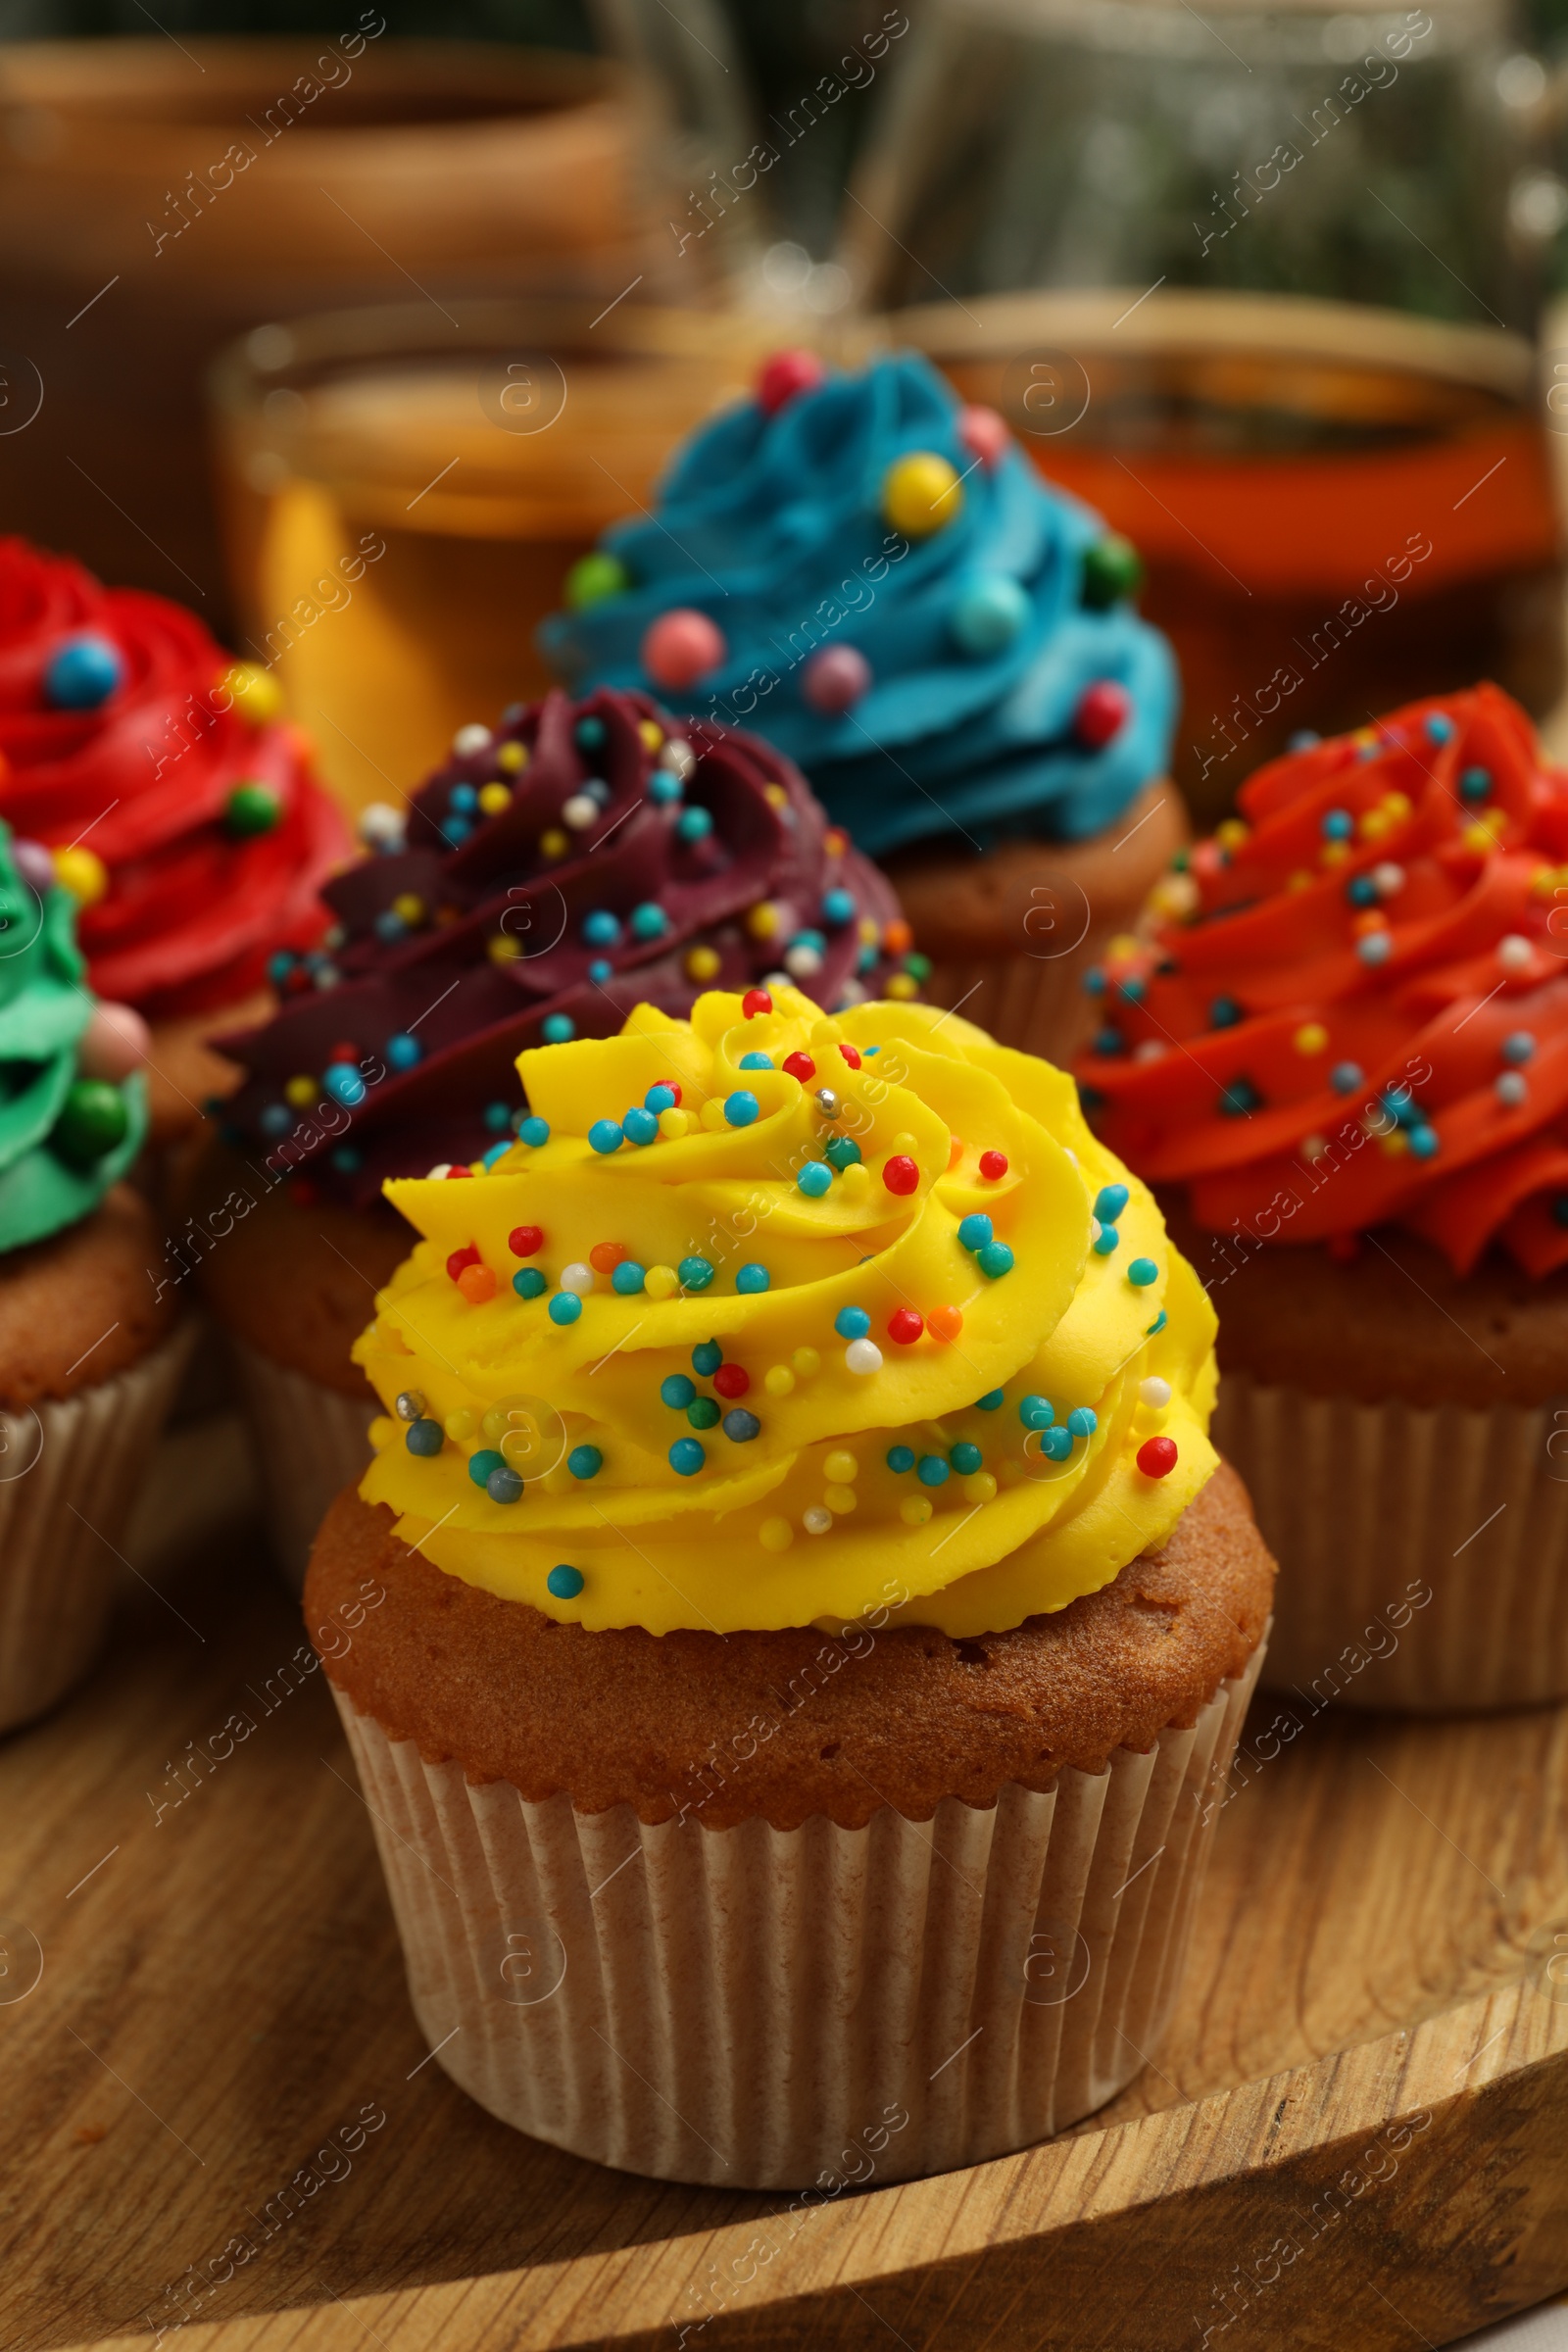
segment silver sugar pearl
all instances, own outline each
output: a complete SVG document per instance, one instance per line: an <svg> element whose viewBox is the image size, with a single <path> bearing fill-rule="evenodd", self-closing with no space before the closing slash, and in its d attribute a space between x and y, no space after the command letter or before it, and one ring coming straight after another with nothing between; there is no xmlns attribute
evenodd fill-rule
<svg viewBox="0 0 1568 2352"><path fill-rule="evenodd" d="M836 1120L840 1111L840 1099L834 1089L824 1087L818 1090L815 1095L816 1106L823 1117Z"/></svg>
<svg viewBox="0 0 1568 2352"><path fill-rule="evenodd" d="M419 1391L408 1391L398 1395L395 1401L395 1411L398 1418L407 1422L413 1422L425 1417L426 1399Z"/></svg>

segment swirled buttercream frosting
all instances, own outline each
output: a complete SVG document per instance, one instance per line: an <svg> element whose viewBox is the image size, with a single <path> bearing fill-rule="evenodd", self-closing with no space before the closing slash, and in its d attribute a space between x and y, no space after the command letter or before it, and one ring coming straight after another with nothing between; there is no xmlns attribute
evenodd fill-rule
<svg viewBox="0 0 1568 2352"><path fill-rule="evenodd" d="M80 565L12 539L0 540L0 812L18 832L54 849L61 879L78 900L80 940L95 990L157 1018L201 1012L241 999L262 985L270 953L309 945L324 926L317 887L348 852L348 835L334 805L314 780L307 739L276 716L282 700L269 672L230 661L193 612L153 594L105 588Z"/></svg>
<svg viewBox="0 0 1568 2352"><path fill-rule="evenodd" d="M383 1180L503 1150L521 1115L516 1057L525 1047L614 1034L640 1003L682 1014L711 985L740 989L775 974L835 1008L872 993L914 994L922 967L889 884L826 818L794 766L754 737L705 723L678 728L649 697L603 692L573 706L562 693L509 712L500 727L462 729L450 759L404 809L369 812L379 852L336 876L323 894L337 921L327 948L279 971L284 1005L270 1025L222 1043L249 1075L224 1111L237 1139L355 1205L377 1200Z"/></svg>
<svg viewBox="0 0 1568 2352"><path fill-rule="evenodd" d="M1200 1226L1278 1243L1335 1240L1392 1220L1432 1241L1463 1274L1495 1243L1537 1277L1568 1262L1568 774L1545 766L1527 716L1494 685L1408 707L1355 734L1307 745L1261 768L1239 792L1239 813L1157 888L1150 935L1127 940L1094 980L1103 1026L1078 1071L1098 1133L1151 1183L1183 1185Z"/></svg>
<svg viewBox="0 0 1568 2352"><path fill-rule="evenodd" d="M1216 1463L1206 1434L1215 1382L1212 1310L1146 1191L1085 1127L1070 1079L956 1018L913 1004L868 1003L835 1018L790 988L755 997L708 993L686 1022L642 1005L616 1037L525 1052L520 1068L533 1114L517 1143L488 1169L389 1185L389 1197L420 1235L355 1348L385 1408L361 1494L393 1510L402 1536L448 1573L588 1627L767 1629L847 1622L873 1608L956 1635L1004 1630L1102 1586L1167 1534Z"/></svg>
<svg viewBox="0 0 1568 2352"><path fill-rule="evenodd" d="M833 815L871 856L952 834L967 849L1025 834L1074 840L1100 833L1166 765L1177 708L1177 675L1167 643L1128 603L1137 561L1091 511L1042 480L994 411L966 409L924 358L904 352L847 375L805 369L806 388L782 391L766 370L758 396L726 409L683 446L662 485L656 514L617 524L567 584L574 606L544 623L540 643L568 681L654 688L704 713L755 724L804 769Z"/></svg>
<svg viewBox="0 0 1568 2352"><path fill-rule="evenodd" d="M54 1235L87 1216L133 1161L147 1132L145 1081L138 1071L116 1083L82 1076L79 1056L95 1007L74 933L74 902L63 887L35 888L18 868L9 829L0 822L0 1253Z"/></svg>

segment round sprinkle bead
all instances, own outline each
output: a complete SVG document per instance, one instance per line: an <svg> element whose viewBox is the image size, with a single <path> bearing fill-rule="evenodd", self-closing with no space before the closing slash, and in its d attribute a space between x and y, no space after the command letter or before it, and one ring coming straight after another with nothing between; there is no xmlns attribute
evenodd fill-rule
<svg viewBox="0 0 1568 2352"><path fill-rule="evenodd" d="M962 1311L955 1304L944 1304L930 1310L926 1318L926 1328L932 1338L944 1344L956 1340L963 1326Z"/></svg>
<svg viewBox="0 0 1568 2352"><path fill-rule="evenodd" d="M815 1063L808 1054L797 1051L786 1056L781 1066L783 1070L803 1084L808 1083L815 1075Z"/></svg>
<svg viewBox="0 0 1568 2352"><path fill-rule="evenodd" d="M422 1417L426 1411L426 1399L421 1392L410 1390L399 1394L395 1400L394 1409L397 1418L406 1422L413 1422Z"/></svg>
<svg viewBox="0 0 1568 2352"><path fill-rule="evenodd" d="M1129 1201L1129 1190L1125 1185L1114 1183L1102 1187L1094 1202L1094 1216L1104 1224L1114 1225Z"/></svg>
<svg viewBox="0 0 1568 2352"><path fill-rule="evenodd" d="M552 1322L560 1326L565 1326L575 1323L582 1313L581 1298L572 1292L564 1291L552 1296L547 1312Z"/></svg>
<svg viewBox="0 0 1568 2352"><path fill-rule="evenodd" d="M975 1253L975 1264L989 1280L1000 1280L1012 1269L1015 1261L1013 1252L1008 1245L993 1240L983 1245Z"/></svg>
<svg viewBox="0 0 1568 2352"><path fill-rule="evenodd" d="M972 1475L983 1466L983 1457L981 1448L970 1441L960 1441L950 1448L950 1459L953 1470L962 1476Z"/></svg>
<svg viewBox="0 0 1568 2352"><path fill-rule="evenodd" d="M545 1016L541 1024L541 1033L546 1044L563 1044L570 1041L575 1033L575 1025L571 1017L564 1013L553 1013Z"/></svg>
<svg viewBox="0 0 1568 2352"><path fill-rule="evenodd" d="M660 1394L663 1404L673 1409L684 1410L693 1400L697 1393L693 1382L685 1374L671 1374L662 1382Z"/></svg>
<svg viewBox="0 0 1568 2352"><path fill-rule="evenodd" d="M444 1434L440 1423L432 1419L421 1417L413 1420L407 1428L406 1443L408 1451L416 1456L434 1456L442 1450Z"/></svg>
<svg viewBox="0 0 1568 2352"><path fill-rule="evenodd" d="M1093 1408L1083 1406L1072 1409L1068 1414L1065 1425L1070 1438L1087 1438L1095 1433L1098 1426L1098 1417Z"/></svg>
<svg viewBox="0 0 1568 2352"><path fill-rule="evenodd" d="M1530 940L1521 934L1508 934L1499 942L1496 952L1498 964L1506 973L1519 974L1531 969L1534 958L1534 951Z"/></svg>
<svg viewBox="0 0 1568 2352"><path fill-rule="evenodd" d="M723 1105L725 1121L732 1127L744 1127L755 1123L760 1113L759 1098L748 1090L738 1090L727 1097Z"/></svg>
<svg viewBox="0 0 1568 2352"><path fill-rule="evenodd" d="M849 645L824 647L808 659L801 673L801 696L808 706L823 715L837 715L852 709L864 697L872 682L872 670L863 654Z"/></svg>
<svg viewBox="0 0 1568 2352"><path fill-rule="evenodd" d="M916 1457L912 1448L903 1444L896 1444L888 1449L885 1458L887 1467L897 1475L902 1475L914 1468Z"/></svg>
<svg viewBox="0 0 1568 2352"><path fill-rule="evenodd" d="M757 1416L746 1408L737 1406L725 1413L722 1420L723 1434L734 1443L749 1443L760 1435L760 1423Z"/></svg>
<svg viewBox="0 0 1568 2352"><path fill-rule="evenodd" d="M919 1171L916 1163L908 1154L899 1153L889 1158L883 1165L882 1180L887 1190L896 1196L905 1197L915 1193L919 1182Z"/></svg>
<svg viewBox="0 0 1568 2352"><path fill-rule="evenodd" d="M512 1286L515 1294L524 1300L530 1300L543 1295L548 1286L544 1274L536 1268L524 1267L512 1277Z"/></svg>
<svg viewBox="0 0 1568 2352"><path fill-rule="evenodd" d="M1169 1381L1157 1376L1149 1376L1140 1384L1140 1402L1150 1410L1162 1411L1170 1404L1172 1391Z"/></svg>
<svg viewBox="0 0 1568 2352"><path fill-rule="evenodd" d="M599 1448L589 1444L584 1444L572 1448L567 1455L566 1466L571 1476L580 1481L590 1480L597 1476L603 1465L603 1454Z"/></svg>
<svg viewBox="0 0 1568 2352"><path fill-rule="evenodd" d="M717 1425L720 1417L720 1408L713 1398L698 1396L686 1409L686 1416L693 1429L706 1430Z"/></svg>
<svg viewBox="0 0 1568 2352"><path fill-rule="evenodd" d="M917 1465L917 1476L921 1484L929 1488L939 1488L947 1482L951 1474L951 1468L947 1459L937 1454L927 1454L919 1458Z"/></svg>
<svg viewBox="0 0 1568 2352"><path fill-rule="evenodd" d="M965 1250L974 1252L992 1242L994 1229L991 1218L982 1212L970 1212L959 1221L956 1238Z"/></svg>
<svg viewBox="0 0 1568 2352"><path fill-rule="evenodd" d="M1025 1428L1031 1430L1045 1430L1052 1425L1054 1417L1052 1402L1037 1395L1027 1395L1018 1401L1018 1417Z"/></svg>
<svg viewBox="0 0 1568 2352"><path fill-rule="evenodd" d="M858 1306L849 1305L839 1310L835 1317L834 1330L840 1338L851 1341L866 1337L870 1329L870 1317L867 1311Z"/></svg>
<svg viewBox="0 0 1568 2352"><path fill-rule="evenodd" d="M737 1363L725 1362L716 1367L711 1376L714 1388L723 1396L736 1399L748 1393L751 1385L750 1375L743 1366Z"/></svg>
<svg viewBox="0 0 1568 2352"><path fill-rule="evenodd" d="M592 1292L594 1285L594 1269L591 1264L580 1261L570 1261L564 1267L559 1279L561 1290L568 1294L585 1295Z"/></svg>
<svg viewBox="0 0 1568 2352"><path fill-rule="evenodd" d="M999 1151L989 1150L981 1154L979 1161L979 1173L989 1181L998 1181L1007 1173L1008 1161L1005 1155Z"/></svg>
<svg viewBox="0 0 1568 2352"><path fill-rule="evenodd" d="M1523 1074L1515 1070L1510 1070L1499 1075L1494 1083L1494 1091L1499 1102L1506 1107L1519 1107L1529 1099L1529 1085Z"/></svg>
<svg viewBox="0 0 1568 2352"><path fill-rule="evenodd" d="M612 1290L620 1296L632 1296L642 1293L646 1278L646 1269L638 1262L628 1257L618 1262L612 1270L611 1278Z"/></svg>
<svg viewBox="0 0 1568 2352"><path fill-rule="evenodd" d="M852 1341L845 1353L846 1368L853 1374L866 1376L880 1371L884 1361L881 1349L867 1338L858 1338Z"/></svg>
<svg viewBox="0 0 1568 2352"><path fill-rule="evenodd" d="M1119 1246L1120 1236L1116 1226L1100 1224L1097 1228L1091 1246L1095 1254L1107 1256L1113 1253Z"/></svg>
<svg viewBox="0 0 1568 2352"><path fill-rule="evenodd" d="M513 1505L521 1500L524 1490L524 1479L512 1465L503 1462L491 1470L485 1481L485 1492L490 1499L501 1505Z"/></svg>
<svg viewBox="0 0 1568 2352"><path fill-rule="evenodd" d="M827 1534L834 1524L833 1513L825 1505L810 1505L803 1513L802 1524L808 1534L815 1536Z"/></svg>
<svg viewBox="0 0 1568 2352"><path fill-rule="evenodd" d="M581 1571L569 1564L558 1564L549 1573L546 1582L548 1592L557 1599L571 1599L577 1597L583 1590L585 1581Z"/></svg>
<svg viewBox="0 0 1568 2352"><path fill-rule="evenodd" d="M1054 1461L1066 1460L1072 1452L1073 1439L1071 1432L1064 1426L1056 1424L1040 1433L1040 1451L1045 1458Z"/></svg>
<svg viewBox="0 0 1568 2352"><path fill-rule="evenodd" d="M751 1262L737 1269L735 1280L736 1291L743 1295L754 1295L765 1292L769 1288L770 1277L768 1269L760 1263Z"/></svg>
<svg viewBox="0 0 1568 2352"><path fill-rule="evenodd" d="M825 1161L808 1160L798 1171L796 1179L798 1190L808 1198L818 1199L827 1194L832 1184L832 1169Z"/></svg>
<svg viewBox="0 0 1568 2352"><path fill-rule="evenodd" d="M781 1516L774 1516L763 1521L758 1531L759 1541L764 1549L775 1554L785 1552L794 1541L794 1531L789 1521Z"/></svg>
<svg viewBox="0 0 1568 2352"><path fill-rule="evenodd" d="M1138 1288L1146 1288L1155 1282L1158 1276L1158 1267L1154 1260L1147 1257L1138 1257L1131 1260L1126 1270L1127 1282Z"/></svg>
<svg viewBox="0 0 1568 2352"><path fill-rule="evenodd" d="M710 1378L718 1369L723 1360L721 1347L717 1341L710 1340L699 1344L693 1348L691 1359L693 1368L700 1377Z"/></svg>
<svg viewBox="0 0 1568 2352"><path fill-rule="evenodd" d="M691 687L724 661L729 648L721 631L709 616L691 608L675 608L657 618L643 635L639 652L645 672L658 685L676 691Z"/></svg>
<svg viewBox="0 0 1568 2352"><path fill-rule="evenodd" d="M900 1503L900 1517L906 1525L917 1526L928 1524L933 1514L933 1506L927 1496L910 1494Z"/></svg>
<svg viewBox="0 0 1568 2352"><path fill-rule="evenodd" d="M519 1141L533 1150L539 1148L549 1140L550 1130L548 1123L538 1115L531 1115L522 1121L517 1131Z"/></svg>
<svg viewBox="0 0 1568 2352"><path fill-rule="evenodd" d="M889 1337L899 1346L911 1346L922 1337L925 1322L919 1312L906 1306L901 1306L890 1316L887 1327Z"/></svg>
<svg viewBox="0 0 1568 2352"><path fill-rule="evenodd" d="M1171 1438L1162 1435L1150 1438L1139 1448L1136 1456L1137 1466L1144 1475L1152 1479L1164 1479L1176 1465L1178 1458L1178 1447Z"/></svg>
<svg viewBox="0 0 1568 2352"><path fill-rule="evenodd" d="M621 1123L623 1134L634 1146L645 1147L653 1143L659 1135L659 1120L656 1113L643 1106L633 1106L624 1113Z"/></svg>
<svg viewBox="0 0 1568 2352"><path fill-rule="evenodd" d="M676 1440L668 1449L668 1459L671 1467L679 1476L690 1477L699 1473L706 1464L706 1449L696 1438L687 1437Z"/></svg>

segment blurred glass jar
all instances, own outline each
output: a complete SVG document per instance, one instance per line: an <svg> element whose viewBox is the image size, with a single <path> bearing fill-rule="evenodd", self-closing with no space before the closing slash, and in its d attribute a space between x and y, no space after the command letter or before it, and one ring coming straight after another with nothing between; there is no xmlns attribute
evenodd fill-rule
<svg viewBox="0 0 1568 2352"><path fill-rule="evenodd" d="M1492 676L1541 716L1561 693L1564 665L1561 538L1548 434L1568 432L1568 417L1542 401L1536 353L1515 334L1290 297L1158 290L1144 300L1117 292L1031 294L915 308L885 322L892 340L926 350L965 398L999 407L1043 474L1091 503L1139 547L1148 570L1143 609L1171 638L1183 671L1184 703L1171 769L1203 824L1223 815L1240 782L1298 729L1350 729L1402 701Z"/></svg>
<svg viewBox="0 0 1568 2352"><path fill-rule="evenodd" d="M1134 296L1156 284L1308 294L1528 330L1533 322L1543 247L1562 224L1568 200L1533 146L1550 115L1545 73L1517 49L1506 0L1436 0L1431 8L1348 13L1329 0L1267 9L1250 0L1208 0L1201 13L1179 0L924 0L903 72L846 218L844 253L863 299L875 308L1042 286L1125 285Z"/></svg>
<svg viewBox="0 0 1568 2352"><path fill-rule="evenodd" d="M673 445L714 407L741 394L774 337L765 322L731 314L661 311L624 302L597 314L585 304L465 304L460 326L427 304L398 305L262 325L225 351L212 372L219 500L242 653L273 668L294 715L317 735L325 775L351 808L405 792L444 756L456 728L541 694L552 681L533 644L538 621L561 603L566 572L610 522L645 504Z"/></svg>
<svg viewBox="0 0 1568 2352"><path fill-rule="evenodd" d="M476 298L593 297L596 311L641 276L640 298L653 301L669 241L655 229L658 141L644 91L614 63L486 43L395 40L371 10L338 38L197 36L200 61L165 37L0 44L0 364L42 401L25 430L14 430L17 403L0 422L0 511L7 526L78 554L111 579L183 597L223 626L217 522L190 455L201 431L205 368L230 338L266 318L426 296L438 330L453 333L446 314ZM680 270L679 300L702 300L704 257L695 251Z"/></svg>

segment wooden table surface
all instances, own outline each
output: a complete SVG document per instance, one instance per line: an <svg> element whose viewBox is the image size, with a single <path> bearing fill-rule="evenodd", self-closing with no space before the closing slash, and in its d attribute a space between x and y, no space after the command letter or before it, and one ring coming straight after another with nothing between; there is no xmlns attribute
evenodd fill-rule
<svg viewBox="0 0 1568 2352"><path fill-rule="evenodd" d="M0 2344L17 2352L194 2325L308 2306L331 2313L267 2343L477 2342L480 2307L440 2296L444 2319L404 2337L392 2304L349 2313L351 2299L508 2273L543 2282L634 2267L640 2250L662 2250L660 2327L618 2328L613 2340L674 2347L711 2247L782 2201L639 2180L580 2162L512 2132L472 2105L427 2056L410 2011L369 1823L319 1674L284 1690L302 1629L247 1522L211 1536L163 1592L134 1588L98 1674L61 1713L0 1746L0 1904L11 1973L0 1985L0 2094L7 2158L0 2197ZM1213 1868L1178 2017L1140 2082L1079 2133L1101 2151L1179 2143L1215 2095L1298 2069L1358 2045L1416 2050L1446 2098L1499 2083L1504 2051L1568 2051L1568 2015L1542 1991L1542 1935L1568 1915L1568 1709L1446 1724L1326 1713L1262 1761L1221 1814ZM1445 2342L1507 2303L1449 2308L1344 2290L1333 2333L1316 2332L1327 2262L1234 2323L1227 2345ZM953 2314L856 2293L835 2342L968 2340ZM1523 2303L1568 2281L1513 2206L1536 2192L1501 2186L1485 2228L1525 2231L1515 2281L1475 2291ZM243 1705L258 1728L203 1777L182 1763ZM1185 2284L1144 2340L1198 2347L1201 2331ZM740 2298L706 2341L806 2342L816 2333L769 2333ZM591 2304L546 2333L491 2328L487 2343L595 2341ZM1529 2097L1488 2123L1504 2171L1526 2144ZM1005 2169L1052 2152L911 2188L916 2201L1019 2179ZM190 2276L242 2236L256 2247L226 2282L195 2295ZM906 2197L891 2189L823 2215L819 2242ZM1027 2301L992 2342L1056 2344ZM315 2160L309 2202L269 2227L269 2202ZM1512 1984L1493 2008L1453 2004Z"/></svg>

